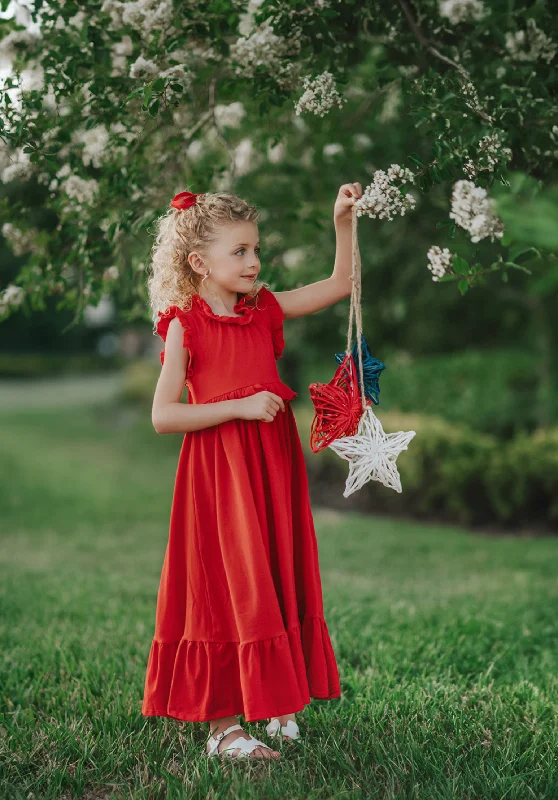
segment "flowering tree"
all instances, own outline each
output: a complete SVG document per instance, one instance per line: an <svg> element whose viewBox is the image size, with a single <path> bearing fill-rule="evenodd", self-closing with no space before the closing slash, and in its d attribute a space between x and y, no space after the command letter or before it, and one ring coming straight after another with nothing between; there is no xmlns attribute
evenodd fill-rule
<svg viewBox="0 0 558 800"><path fill-rule="evenodd" d="M422 3L337 0L251 0L248 4L233 0L147 0L90 2L85 9L72 0L52 0L34 5L31 18L20 25L13 19L2 21L1 55L13 63L13 73L3 80L1 99L3 233L16 255L26 256L25 264L0 295L0 312L6 316L24 302L37 309L53 294L79 318L84 307L116 288L127 297L130 316L144 316L146 246L140 236L172 196L186 187L233 191L238 177L256 168L262 159L274 164L283 158L282 143L307 120L349 120L355 133L365 124L380 138L401 105L413 125L412 141L407 137L407 164L385 163L375 167L359 207L360 213L391 223L398 214L420 215L424 199L432 196L439 215L423 260L435 282L456 281L462 293L497 270L505 282L511 269L532 275L539 292L554 292L558 284L555 177L558 152L558 132L554 86L558 22L544 2L512 9L502 0L487 5L479 0L426 0ZM343 145L331 142L328 153L333 157Z"/></svg>

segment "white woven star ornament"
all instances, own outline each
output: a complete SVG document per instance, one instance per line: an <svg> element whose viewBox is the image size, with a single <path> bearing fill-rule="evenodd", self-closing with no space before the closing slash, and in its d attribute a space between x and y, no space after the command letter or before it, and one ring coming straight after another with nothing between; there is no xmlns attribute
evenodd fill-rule
<svg viewBox="0 0 558 800"><path fill-rule="evenodd" d="M401 451L406 450L410 441L416 435L416 431L385 433L379 420L373 412L372 406L368 406L362 414L356 435L338 438L327 446L342 458L349 461L349 471L343 496L347 497L370 480L376 480L400 493L402 492L400 476L396 464L396 460Z"/></svg>

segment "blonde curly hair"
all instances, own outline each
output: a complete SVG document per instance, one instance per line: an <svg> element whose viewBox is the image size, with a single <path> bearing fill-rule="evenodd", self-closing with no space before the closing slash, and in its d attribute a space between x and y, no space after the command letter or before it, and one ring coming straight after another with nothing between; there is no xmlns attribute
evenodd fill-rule
<svg viewBox="0 0 558 800"><path fill-rule="evenodd" d="M170 305L176 305L187 310L191 307L192 295L198 292L202 277L191 268L187 257L193 250L207 255L207 245L216 240L220 226L246 221L257 222L259 213L256 207L237 196L221 192L198 195L195 204L185 209L177 209L171 206L168 211L157 219L155 238L147 281L147 288L154 327L158 320L158 312L166 310ZM254 297L263 286L268 284L261 280L255 280L252 288L241 296Z"/></svg>

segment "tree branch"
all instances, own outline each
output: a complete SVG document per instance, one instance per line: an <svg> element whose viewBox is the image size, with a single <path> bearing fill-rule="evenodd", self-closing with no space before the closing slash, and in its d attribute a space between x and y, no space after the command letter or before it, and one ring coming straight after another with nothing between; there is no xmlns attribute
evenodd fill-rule
<svg viewBox="0 0 558 800"><path fill-rule="evenodd" d="M407 3L407 0L398 0L399 3L410 27L420 45L429 52L442 61L455 69L467 80L472 82L470 74L462 65L441 53L439 49L424 35L419 25L415 20ZM492 118L481 109L477 108L472 108L473 111L484 120L489 123L493 122Z"/></svg>

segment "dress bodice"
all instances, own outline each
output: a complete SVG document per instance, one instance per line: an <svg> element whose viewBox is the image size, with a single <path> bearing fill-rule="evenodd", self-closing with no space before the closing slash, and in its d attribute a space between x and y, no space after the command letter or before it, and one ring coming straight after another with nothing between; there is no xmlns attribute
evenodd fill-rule
<svg viewBox="0 0 558 800"><path fill-rule="evenodd" d="M191 306L188 310L173 304L158 315L157 332L165 342L171 319L178 317L184 330L183 346L189 349L189 362L184 384L188 387L188 403L205 403L247 396L266 389L279 395L286 401L293 399L297 394L280 379L276 361L281 357L284 348L283 327L284 314L280 305L272 292L263 286L255 297L243 296L234 307L235 315L219 315L213 312L206 300L198 294L192 294ZM164 364L164 349L159 358Z"/></svg>

